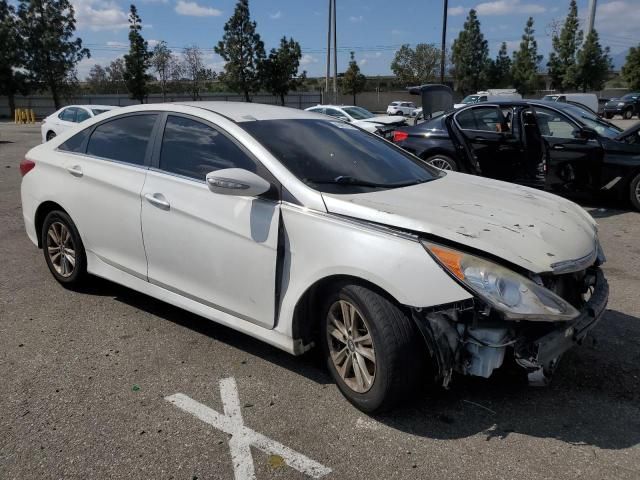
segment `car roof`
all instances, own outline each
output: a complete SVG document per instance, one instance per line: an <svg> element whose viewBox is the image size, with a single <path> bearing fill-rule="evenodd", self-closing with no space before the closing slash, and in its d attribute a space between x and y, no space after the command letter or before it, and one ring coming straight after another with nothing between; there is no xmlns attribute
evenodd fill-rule
<svg viewBox="0 0 640 480"><path fill-rule="evenodd" d="M226 117L235 122L242 122L260 120L305 119L318 119L318 114L297 109L272 105L254 103L240 102L210 101L198 101L196 102L176 102L175 104L193 107L201 108Z"/></svg>
<svg viewBox="0 0 640 480"><path fill-rule="evenodd" d="M121 107L110 105L99 105L87 104L89 105L81 104L74 104L72 105L67 105L63 108L75 107L79 107L89 109L93 109L110 110L115 109Z"/></svg>

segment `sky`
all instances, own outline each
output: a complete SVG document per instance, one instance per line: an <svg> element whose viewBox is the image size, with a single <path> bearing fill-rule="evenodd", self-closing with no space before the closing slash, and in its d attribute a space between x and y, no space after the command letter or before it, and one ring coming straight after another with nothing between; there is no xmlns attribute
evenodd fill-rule
<svg viewBox="0 0 640 480"><path fill-rule="evenodd" d="M389 66L395 52L401 44L434 43L439 45L441 40L442 0L337 0L338 71L345 71L349 58L349 52L353 49L362 72L367 75L386 75L391 73ZM196 45L202 49L207 65L217 71L222 69L223 64L212 48L222 37L224 24L233 12L235 0L135 0L143 25L142 33L151 46L163 39L177 55L187 46ZM499 0L493 1L449 0L448 45L458 34L471 7L477 10L482 29L494 57L502 41L506 41L510 51L517 47L528 16L534 17L540 52L546 56L551 47L550 26L554 20L562 20L566 15L570 0ZM250 11L267 50L277 46L282 36L293 37L302 47L302 67L309 76L323 76L325 71L328 12L328 0L250 0ZM77 21L77 34L92 53L91 58L83 60L78 68L78 77L83 80L93 64L105 65L128 50L127 21L129 2L122 0L71 0L75 8ZM604 45L609 45L614 56L640 43L640 0L599 0L595 24ZM589 0L578 0L579 17L586 19Z"/></svg>

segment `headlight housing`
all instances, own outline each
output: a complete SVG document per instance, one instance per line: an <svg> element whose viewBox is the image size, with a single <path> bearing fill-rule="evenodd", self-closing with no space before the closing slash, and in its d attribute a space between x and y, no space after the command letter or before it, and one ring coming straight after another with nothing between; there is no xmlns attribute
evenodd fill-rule
<svg viewBox="0 0 640 480"><path fill-rule="evenodd" d="M501 312L508 320L568 321L580 315L578 311L570 304L553 292L529 279L505 267L477 256L425 241L422 241L423 246L440 265L454 277L493 307Z"/></svg>
<svg viewBox="0 0 640 480"><path fill-rule="evenodd" d="M623 106L626 104L624 102L620 102L619 101L618 106Z"/></svg>

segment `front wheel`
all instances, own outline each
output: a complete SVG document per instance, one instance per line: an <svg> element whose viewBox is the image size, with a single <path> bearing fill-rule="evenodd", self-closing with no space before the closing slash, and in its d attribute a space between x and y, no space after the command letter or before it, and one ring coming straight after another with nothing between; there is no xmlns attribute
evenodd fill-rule
<svg viewBox="0 0 640 480"><path fill-rule="evenodd" d="M458 171L458 167L456 162L450 157L446 155L440 154L436 154L425 159L425 162L433 166L442 170Z"/></svg>
<svg viewBox="0 0 640 480"><path fill-rule="evenodd" d="M633 115L633 111L632 109L628 109L624 111L622 116L623 116L624 119L628 120L632 119Z"/></svg>
<svg viewBox="0 0 640 480"><path fill-rule="evenodd" d="M323 328L321 333L323 350L331 375L344 396L359 409L368 413L383 411L415 394L422 379L423 366L427 353L419 339L419 334L411 319L389 300L373 290L358 285L344 284L328 296L323 307Z"/></svg>
<svg viewBox="0 0 640 480"><path fill-rule="evenodd" d="M632 180L630 184L630 200L632 205L636 210L640 211L640 172Z"/></svg>
<svg viewBox="0 0 640 480"><path fill-rule="evenodd" d="M604 113L604 117L607 119L611 119L613 118L613 114L609 113Z"/></svg>
<svg viewBox="0 0 640 480"><path fill-rule="evenodd" d="M75 287L80 284L86 275L86 268L87 264L85 250L79 234L71 218L64 211L52 211L46 217L43 224L41 235L41 241L46 263L54 278L64 286Z"/></svg>

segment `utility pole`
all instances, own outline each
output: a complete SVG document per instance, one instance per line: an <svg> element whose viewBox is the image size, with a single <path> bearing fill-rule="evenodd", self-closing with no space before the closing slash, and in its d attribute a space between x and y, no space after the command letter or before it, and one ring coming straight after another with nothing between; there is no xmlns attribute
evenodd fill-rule
<svg viewBox="0 0 640 480"><path fill-rule="evenodd" d="M337 44L336 11L337 9L336 4L336 0L333 0L333 31L334 63L333 91L334 93L334 103L337 104L338 102L337 77Z"/></svg>
<svg viewBox="0 0 640 480"><path fill-rule="evenodd" d="M443 0L443 20L442 31L441 54L440 79L440 83L444 84L445 71L446 57L446 31L447 27L448 5L448 0Z"/></svg>
<svg viewBox="0 0 640 480"><path fill-rule="evenodd" d="M325 95L329 96L330 76L331 49L331 41L332 19L332 8L333 0L329 0L328 28L327 35L327 47L326 70ZM323 103L327 103L325 98L323 98Z"/></svg>
<svg viewBox="0 0 640 480"><path fill-rule="evenodd" d="M592 30L593 30L594 26L596 12L596 8L597 0L590 0L589 9L588 25L586 35L587 37Z"/></svg>

